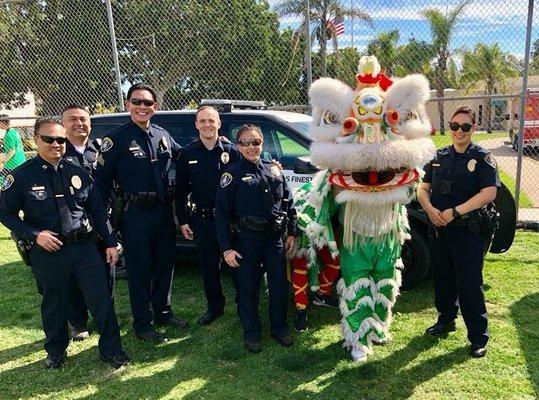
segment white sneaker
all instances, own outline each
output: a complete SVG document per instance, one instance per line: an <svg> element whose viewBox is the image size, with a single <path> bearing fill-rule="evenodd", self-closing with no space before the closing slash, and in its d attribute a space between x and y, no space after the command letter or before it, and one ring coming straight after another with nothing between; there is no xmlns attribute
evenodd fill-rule
<svg viewBox="0 0 539 400"><path fill-rule="evenodd" d="M367 355L364 351L362 347L358 347L360 348L354 348L351 352L351 356L353 361L356 362L363 362L367 361Z"/></svg>

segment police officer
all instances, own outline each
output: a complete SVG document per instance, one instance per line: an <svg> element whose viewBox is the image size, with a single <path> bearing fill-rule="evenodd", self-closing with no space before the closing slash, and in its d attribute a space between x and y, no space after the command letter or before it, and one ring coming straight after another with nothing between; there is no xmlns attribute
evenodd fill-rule
<svg viewBox="0 0 539 400"><path fill-rule="evenodd" d="M239 298L238 311L244 332L244 343L248 351L255 353L261 352L261 326L258 308L261 277L265 269L267 275L269 294L269 308L271 331L271 336L280 344L287 347L294 343L289 333L286 313L287 309L288 289L285 254L291 251L294 245L296 230L296 212L294 208L290 191L279 168L271 162L261 160L263 137L259 127L249 124L241 127L237 134L238 143L242 159L231 167L221 177L216 200L216 227L218 240L226 263L236 269L236 280ZM230 236L231 226L236 233L234 238ZM283 235L288 232L283 244Z"/></svg>
<svg viewBox="0 0 539 400"><path fill-rule="evenodd" d="M471 344L470 352L473 357L481 357L486 355L488 338L486 306L482 290L482 272L484 252L490 234L480 229L485 217L480 210L495 199L499 183L495 161L489 152L472 142L472 136L476 128L476 113L465 105L456 109L449 124L453 144L437 151L437 157L426 166L426 174L417 192L418 199L427 213L432 224L434 233L431 237L430 245L435 294L435 304L439 314L437 322L427 329L426 333L436 337L456 329L455 321L459 306L468 331L468 338Z"/></svg>
<svg viewBox="0 0 539 400"><path fill-rule="evenodd" d="M225 300L222 289L220 275L221 252L218 245L215 230L215 199L220 177L226 168L239 160L241 156L235 145L221 139L218 132L221 122L217 110L210 106L203 106L197 112L195 118L195 125L199 133L199 138L182 149L176 168L176 215L183 235L186 240L195 240L202 274L205 295L207 300L207 311L196 321L200 325L208 325L212 323L219 317L223 315ZM191 204L190 210L187 209L189 196Z"/></svg>
<svg viewBox="0 0 539 400"><path fill-rule="evenodd" d="M156 330L153 324L185 327L188 322L175 316L171 309L170 299L174 262L175 228L171 204L173 200L168 175L171 164L178 156L180 147L172 139L166 130L149 122L157 109L156 92L149 86L143 83L134 85L128 90L126 107L131 116L131 121L104 136L95 174L95 179L103 198L108 200L113 182L117 185L125 202L124 211L120 224L120 232L124 242L125 260L128 273L128 283L131 307L134 320L133 325L136 336L142 340L159 343L167 341L166 337Z"/></svg>
<svg viewBox="0 0 539 400"><path fill-rule="evenodd" d="M61 116L63 125L65 126L68 140L66 144L65 158L70 158L78 163L82 167L93 177L97 163L98 149L100 143L98 140L90 141L89 137L91 129L90 115L85 109L78 105L68 105L62 112ZM88 310L82 292L76 283L73 280L70 285L70 296L69 323L71 326L71 336L74 341L81 341L88 338L89 334L87 325L88 319Z"/></svg>
<svg viewBox="0 0 539 400"><path fill-rule="evenodd" d="M96 229L106 243L106 256L109 264L114 265L117 259L116 241L111 229L104 206L89 174L77 164L61 157L65 151L66 136L65 129L57 118L40 118L35 122L34 139L38 148L38 155L15 170L5 179L0 196L0 221L20 238L33 243L29 255L37 285L43 289L41 309L43 326L46 338L44 347L48 354L44 364L48 368L58 368L64 363L69 339L67 325L69 294L68 289L70 280L74 279L82 289L100 335L99 346L101 359L116 367L128 364L129 360L122 349L117 321L109 293L102 259L93 240L87 217L91 217ZM18 216L22 209L24 217Z"/></svg>

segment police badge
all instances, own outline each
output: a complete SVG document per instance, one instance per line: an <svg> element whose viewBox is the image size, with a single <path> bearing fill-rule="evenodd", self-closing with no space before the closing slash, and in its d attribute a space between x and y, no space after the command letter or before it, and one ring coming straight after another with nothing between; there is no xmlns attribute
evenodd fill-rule
<svg viewBox="0 0 539 400"><path fill-rule="evenodd" d="M225 152L224 151L221 155L221 161L223 164L227 164L229 162L230 158L229 153Z"/></svg>

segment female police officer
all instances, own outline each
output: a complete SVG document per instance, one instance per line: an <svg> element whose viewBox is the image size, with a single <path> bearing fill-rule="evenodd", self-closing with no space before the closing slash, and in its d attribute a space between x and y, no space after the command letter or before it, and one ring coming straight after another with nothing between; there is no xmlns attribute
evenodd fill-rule
<svg viewBox="0 0 539 400"><path fill-rule="evenodd" d="M483 257L486 244L486 233L479 230L479 219L483 217L479 210L495 199L499 183L495 161L485 149L471 142L472 136L476 128L476 113L465 105L456 109L449 124L453 145L438 150L436 158L427 165L425 177L417 192L418 199L434 225L434 233L431 237L431 255L435 294L435 302L439 315L437 322L425 332L436 337L455 329L455 321L459 305L468 331L468 338L471 343L471 356L480 357L485 355L488 338L486 306L482 290L482 275Z"/></svg>
<svg viewBox="0 0 539 400"><path fill-rule="evenodd" d="M270 162L261 160L263 138L260 128L249 124L241 127L237 134L237 138L242 159L233 165L222 175L216 199L216 229L219 243L226 263L235 269L238 289L238 311L244 332L244 342L248 351L255 353L260 352L261 325L258 310L260 286L263 269L267 272L269 292L269 307L271 335L281 345L287 347L293 344L289 331L286 312L287 308L288 286L286 271L285 251L289 253L294 245L296 230L296 212L293 205L290 191L279 168ZM231 226L236 236L231 238ZM282 239L286 232L285 244Z"/></svg>

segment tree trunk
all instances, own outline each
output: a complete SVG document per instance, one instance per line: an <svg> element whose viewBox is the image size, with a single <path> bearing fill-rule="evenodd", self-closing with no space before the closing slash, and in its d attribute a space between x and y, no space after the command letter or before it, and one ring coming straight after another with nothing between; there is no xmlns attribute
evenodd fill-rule
<svg viewBox="0 0 539 400"><path fill-rule="evenodd" d="M485 112L485 117L487 133L492 133L492 101L491 97L486 99ZM488 83L487 86L487 95L491 95L495 93L494 86L492 83Z"/></svg>
<svg viewBox="0 0 539 400"><path fill-rule="evenodd" d="M447 62L446 51L442 50L441 54L439 55L438 62L438 67L436 81L436 87L437 97L440 99L444 99L444 92L445 84L444 86L445 79L445 75L447 66ZM440 131L440 135L445 135L445 123L444 102L441 100L438 100L439 123Z"/></svg>

